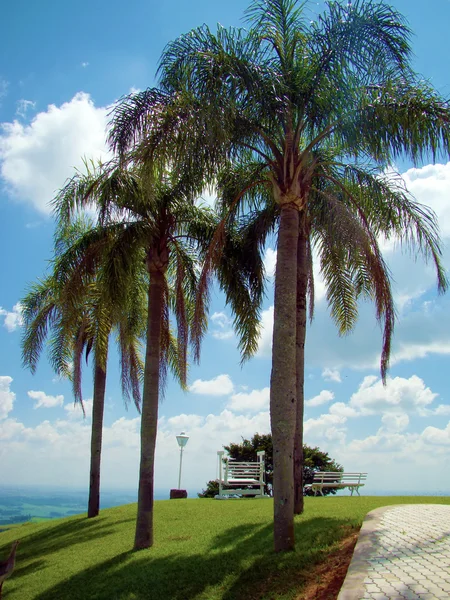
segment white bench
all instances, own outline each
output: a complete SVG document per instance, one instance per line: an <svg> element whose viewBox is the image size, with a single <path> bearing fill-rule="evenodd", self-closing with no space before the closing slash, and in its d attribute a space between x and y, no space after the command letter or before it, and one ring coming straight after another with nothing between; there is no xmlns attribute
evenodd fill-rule
<svg viewBox="0 0 450 600"><path fill-rule="evenodd" d="M319 492L323 497L323 489L328 488L341 489L348 488L352 495L355 490L360 497L359 488L365 485L365 482L367 478L367 473L348 473L319 471L315 473L313 483L308 486L314 493L315 496Z"/></svg>
<svg viewBox="0 0 450 600"><path fill-rule="evenodd" d="M257 462L246 462L236 461L228 456L224 456L225 451L218 451L219 471L217 481L219 484L219 494L214 497L217 499L223 499L232 496L243 496L248 495L257 498L261 498L266 497L264 493L265 477L265 464L264 460L265 452L261 451L257 452Z"/></svg>

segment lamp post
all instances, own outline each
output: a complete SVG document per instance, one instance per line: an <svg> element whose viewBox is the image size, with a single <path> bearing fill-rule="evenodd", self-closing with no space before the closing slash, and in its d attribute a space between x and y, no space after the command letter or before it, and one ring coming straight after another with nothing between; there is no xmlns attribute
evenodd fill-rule
<svg viewBox="0 0 450 600"><path fill-rule="evenodd" d="M185 432L181 432L181 434L176 436L177 441L180 448L180 459L179 472L178 485L178 489L181 489L181 478L182 462L183 450L187 443L190 437L186 435Z"/></svg>

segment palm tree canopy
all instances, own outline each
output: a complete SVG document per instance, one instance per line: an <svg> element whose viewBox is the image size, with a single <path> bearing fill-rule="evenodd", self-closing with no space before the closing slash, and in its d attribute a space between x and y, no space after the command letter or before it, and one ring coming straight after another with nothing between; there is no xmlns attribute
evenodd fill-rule
<svg viewBox="0 0 450 600"><path fill-rule="evenodd" d="M275 215L281 206L290 202L306 212L310 248L318 249L332 315L342 334L351 330L357 319L357 298L362 294L375 300L377 317L385 326L381 367L385 379L395 315L388 273L376 238L396 236L403 245L433 261L437 272L438 288L442 293L448 285L441 263L437 223L431 210L414 202L400 181L383 173L400 155L417 162L430 152L433 158L450 152L450 112L448 102L439 96L428 83L420 79L411 69L410 31L400 14L382 2L329 3L327 12L311 24L304 5L292 0L262 0L254 2L246 12L250 30L218 28L215 34L206 25L192 31L166 46L160 65L162 91L153 105L155 90L124 98L113 121L112 137L119 152L133 147L136 157L160 153L163 131L172 141L166 145L175 163L188 170L196 159L218 183L222 202L228 210L269 207ZM310 306L313 307L313 281L310 275Z"/></svg>
<svg viewBox="0 0 450 600"><path fill-rule="evenodd" d="M98 224L60 257L59 271L64 272L67 266L74 273L68 293L78 294L79 282L99 272L110 301L125 302L124 296L136 285L136 280L147 281L155 268L165 273L165 297L163 314L161 370L164 374L168 365L182 384L186 386L187 345L192 344L194 358L198 359L201 340L207 328L206 313L209 301L208 280L199 286L199 256L205 251L217 226L217 219L212 211L195 205L198 190L168 171L161 171L155 165L153 169L126 168L113 162L85 176L78 173L60 193L55 202L58 217L61 223L69 223L76 210L94 203L98 210ZM222 279L230 278L234 257L240 254L236 250L240 240L230 238L223 260L228 270L223 269ZM235 283L236 294L242 300L252 292L244 279ZM250 343L254 344L257 337L257 316L253 320L255 331L250 337ZM177 333L175 345L172 333L174 327ZM171 324L170 311L174 317Z"/></svg>
<svg viewBox="0 0 450 600"><path fill-rule="evenodd" d="M142 301L142 288L137 281L133 294L129 295L125 306L109 302L101 288L101 276L92 273L89 278L77 279L77 295L70 295L71 280L74 276L73 265L68 264L64 257L73 253L93 228L92 223L83 219L78 219L70 225L58 228L55 237L55 256L51 263L51 273L31 286L29 291L23 300L25 325L22 343L23 364L34 372L43 349L47 341L49 361L56 373L72 380L75 401L82 404L81 377L83 356L86 361L92 351L95 357L93 368L101 364L105 368L111 331L116 330L116 340L120 351L122 389L126 400L132 398L138 410L140 409L140 382L142 378L142 361L140 357L140 339L143 333L143 322L145 318L145 306Z"/></svg>

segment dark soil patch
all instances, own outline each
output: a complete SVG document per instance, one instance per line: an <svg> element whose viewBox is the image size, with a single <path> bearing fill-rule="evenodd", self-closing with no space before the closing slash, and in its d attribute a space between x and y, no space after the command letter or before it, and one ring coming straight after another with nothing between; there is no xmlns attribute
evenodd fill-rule
<svg viewBox="0 0 450 600"><path fill-rule="evenodd" d="M313 568L304 588L297 600L336 600L346 575L353 553L358 538L359 532L352 534L341 541L338 549L329 554L325 562L318 564Z"/></svg>

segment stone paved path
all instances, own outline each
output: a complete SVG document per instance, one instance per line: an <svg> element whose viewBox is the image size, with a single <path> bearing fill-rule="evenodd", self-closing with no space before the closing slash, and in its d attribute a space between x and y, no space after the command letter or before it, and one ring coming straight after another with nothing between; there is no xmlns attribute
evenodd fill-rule
<svg viewBox="0 0 450 600"><path fill-rule="evenodd" d="M424 600L445 599L450 600L450 505L423 504L421 505L404 505L384 507L370 512L366 515L346 578L337 600Z"/></svg>

